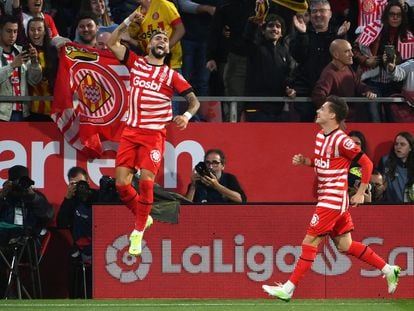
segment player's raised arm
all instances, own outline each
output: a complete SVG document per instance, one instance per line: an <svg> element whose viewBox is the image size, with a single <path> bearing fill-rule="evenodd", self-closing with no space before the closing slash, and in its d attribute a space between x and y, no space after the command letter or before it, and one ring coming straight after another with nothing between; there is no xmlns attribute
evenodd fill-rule
<svg viewBox="0 0 414 311"><path fill-rule="evenodd" d="M107 44L108 47L116 57L119 60L123 60L125 55L126 49L126 47L122 44L121 43L121 38L122 34L126 32L128 28L129 25L133 22L135 22L140 23L142 20L142 16L139 12L135 11L128 17L112 32Z"/></svg>

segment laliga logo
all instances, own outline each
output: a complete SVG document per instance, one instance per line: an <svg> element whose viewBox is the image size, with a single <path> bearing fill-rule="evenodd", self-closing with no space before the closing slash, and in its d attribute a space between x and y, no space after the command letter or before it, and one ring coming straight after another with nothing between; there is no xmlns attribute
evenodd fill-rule
<svg viewBox="0 0 414 311"><path fill-rule="evenodd" d="M312 267L313 271L322 275L339 275L344 273L350 269L351 265L351 261L348 256L341 254L337 249L334 243L331 239L328 239L329 243L329 248L327 244L324 245L324 254L318 254L315 259L314 264Z"/></svg>
<svg viewBox="0 0 414 311"><path fill-rule="evenodd" d="M120 280L121 283L130 283L142 280L147 276L152 262L152 254L150 250L146 245L145 241L143 241L143 246L141 255L138 257L133 256L128 253L129 241L127 234L117 238L112 245L107 246L105 258L106 260L106 269L109 274L115 278Z"/></svg>

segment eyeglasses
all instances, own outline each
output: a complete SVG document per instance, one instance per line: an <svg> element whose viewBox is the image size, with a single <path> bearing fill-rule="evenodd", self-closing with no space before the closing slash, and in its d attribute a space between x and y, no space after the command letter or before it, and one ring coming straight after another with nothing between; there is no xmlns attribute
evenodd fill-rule
<svg viewBox="0 0 414 311"><path fill-rule="evenodd" d="M312 9L310 10L311 14L316 14L318 13L323 14L328 11L330 11L330 9L326 8L322 8L320 9Z"/></svg>
<svg viewBox="0 0 414 311"><path fill-rule="evenodd" d="M208 166L212 165L213 166L217 166L222 163L219 161L214 160L212 161L205 161L206 165Z"/></svg>
<svg viewBox="0 0 414 311"><path fill-rule="evenodd" d="M388 15L390 17L400 18L402 17L402 13L393 12L389 12Z"/></svg>

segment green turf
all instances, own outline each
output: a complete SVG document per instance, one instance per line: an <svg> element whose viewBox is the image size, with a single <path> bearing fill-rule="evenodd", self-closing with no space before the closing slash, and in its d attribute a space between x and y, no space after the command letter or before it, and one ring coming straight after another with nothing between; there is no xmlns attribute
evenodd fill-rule
<svg viewBox="0 0 414 311"><path fill-rule="evenodd" d="M118 311L127 310L150 310L173 311L184 310L207 311L222 310L227 311L232 310L239 311L259 311L274 310L281 311L285 310L304 311L365 311L382 311L405 310L410 311L414 310L414 299L364 300L357 300L353 299L343 300L307 300L297 299L287 303L270 299L250 300L205 300L199 299L189 300L153 299L87 300L0 300L0 310L5 311L12 310L16 311L23 310L86 310L97 311L114 310Z"/></svg>

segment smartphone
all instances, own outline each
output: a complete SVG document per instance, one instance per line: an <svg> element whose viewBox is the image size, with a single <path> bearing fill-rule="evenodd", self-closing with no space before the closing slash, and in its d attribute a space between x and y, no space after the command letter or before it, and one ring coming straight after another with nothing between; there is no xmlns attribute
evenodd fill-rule
<svg viewBox="0 0 414 311"><path fill-rule="evenodd" d="M389 62L393 62L395 55L395 47L392 45L385 45L385 49L384 50L387 56L388 63Z"/></svg>

